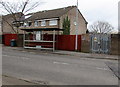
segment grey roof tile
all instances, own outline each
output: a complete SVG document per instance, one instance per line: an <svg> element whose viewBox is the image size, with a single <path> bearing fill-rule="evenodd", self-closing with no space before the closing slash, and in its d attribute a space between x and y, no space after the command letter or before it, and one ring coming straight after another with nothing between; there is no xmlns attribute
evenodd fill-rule
<svg viewBox="0 0 120 87"><path fill-rule="evenodd" d="M34 13L29 14L29 15L33 15L25 20L29 21L38 20L45 19L54 18L58 18L67 13L67 12L77 6L70 6L68 7L62 8L50 10L41 11Z"/></svg>

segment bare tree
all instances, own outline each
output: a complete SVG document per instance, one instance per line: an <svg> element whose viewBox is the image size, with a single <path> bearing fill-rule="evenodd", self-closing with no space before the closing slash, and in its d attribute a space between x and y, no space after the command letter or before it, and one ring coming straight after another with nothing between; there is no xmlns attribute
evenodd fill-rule
<svg viewBox="0 0 120 87"><path fill-rule="evenodd" d="M18 33L17 34L19 33L18 29L20 25L20 21L24 19L24 14L25 14L30 11L37 7L40 3L40 1L36 2L38 1L34 1L33 3L33 0L20 0L17 2L9 2L3 1L1 0L0 2L0 6L1 6L4 13L9 14L10 14L13 20L14 24L14 27L13 24L9 23L6 19L5 20L3 16L3 22L4 20L7 24L8 23L9 26L13 29L14 33ZM16 28L14 28L15 25Z"/></svg>
<svg viewBox="0 0 120 87"><path fill-rule="evenodd" d="M113 31L114 27L112 27L112 25L107 22L98 21L96 22L92 25L90 27L90 31L94 33L111 33Z"/></svg>

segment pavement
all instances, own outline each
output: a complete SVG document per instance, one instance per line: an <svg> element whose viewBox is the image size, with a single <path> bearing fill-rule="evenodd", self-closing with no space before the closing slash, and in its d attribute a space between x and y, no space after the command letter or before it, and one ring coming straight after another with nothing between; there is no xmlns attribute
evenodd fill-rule
<svg viewBox="0 0 120 87"><path fill-rule="evenodd" d="M52 52L56 54L67 55L75 56L88 58L101 59L107 59L114 60L118 60L118 56L116 55L112 55L102 54L88 53L76 52L68 51L64 51L58 50L54 52Z"/></svg>
<svg viewBox="0 0 120 87"><path fill-rule="evenodd" d="M15 77L8 76L4 75L2 75L2 85L38 85L36 83L30 82L26 80L19 79Z"/></svg>
<svg viewBox="0 0 120 87"><path fill-rule="evenodd" d="M3 75L12 77L17 78L19 78L18 81L20 80L34 83L39 84L58 85L116 85L118 84L118 80L116 76L111 70L106 63L113 63L117 64L117 60L115 59L110 60L112 59L111 58L115 58L117 56L110 55L100 55L102 57L97 57L98 54L93 54L97 56L91 57L92 56L91 54L74 52L64 51L54 51L56 52L48 51L32 50L15 47L5 47L4 45L2 54L3 58L2 64L3 71ZM10 82L10 84L13 84L13 81L15 85L19 83L14 81L14 78L12 83L11 81L6 81L8 78L5 80L4 84L8 84ZM110 58L111 59L107 59L109 56L110 56ZM32 84L30 83L24 83L27 84ZM108 57L104 59L103 60L104 57Z"/></svg>
<svg viewBox="0 0 120 87"><path fill-rule="evenodd" d="M72 51L68 51L58 50L53 51L55 52L48 50L37 51L36 49L25 49L22 47L6 47L14 50L25 51L39 53L39 54L42 53L47 53L54 54L63 55L67 55L74 56L87 58L100 59L104 59L115 60L119 60L119 56L118 55L114 55L102 54L89 53L85 53ZM2 46L5 47L7 46Z"/></svg>

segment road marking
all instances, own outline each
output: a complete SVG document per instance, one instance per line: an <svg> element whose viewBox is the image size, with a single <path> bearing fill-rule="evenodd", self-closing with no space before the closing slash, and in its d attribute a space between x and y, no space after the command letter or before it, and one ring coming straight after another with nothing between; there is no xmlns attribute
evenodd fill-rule
<svg viewBox="0 0 120 87"><path fill-rule="evenodd" d="M61 64L58 62L52 62L55 64Z"/></svg>
<svg viewBox="0 0 120 87"><path fill-rule="evenodd" d="M10 57L14 57L18 58L18 56L7 55L3 55L3 56Z"/></svg>
<svg viewBox="0 0 120 87"><path fill-rule="evenodd" d="M23 51L21 52L25 52L27 51Z"/></svg>
<svg viewBox="0 0 120 87"><path fill-rule="evenodd" d="M107 68L103 68L97 67L97 69L102 70L109 70Z"/></svg>
<svg viewBox="0 0 120 87"><path fill-rule="evenodd" d="M24 57L20 57L20 58L28 60L29 59L31 58Z"/></svg>
<svg viewBox="0 0 120 87"><path fill-rule="evenodd" d="M9 56L7 55L1 55L4 56Z"/></svg>
<svg viewBox="0 0 120 87"><path fill-rule="evenodd" d="M30 52L28 53L32 53L32 54L36 52Z"/></svg>
<svg viewBox="0 0 120 87"><path fill-rule="evenodd" d="M69 65L69 63L65 63L59 62L52 62L55 64L60 64L65 65Z"/></svg>
<svg viewBox="0 0 120 87"><path fill-rule="evenodd" d="M10 57L14 57L20 59L26 59L27 60L31 58L23 57L16 56L6 55L1 55L3 56Z"/></svg>
<svg viewBox="0 0 120 87"><path fill-rule="evenodd" d="M69 65L69 63L63 63L61 64L68 65Z"/></svg>

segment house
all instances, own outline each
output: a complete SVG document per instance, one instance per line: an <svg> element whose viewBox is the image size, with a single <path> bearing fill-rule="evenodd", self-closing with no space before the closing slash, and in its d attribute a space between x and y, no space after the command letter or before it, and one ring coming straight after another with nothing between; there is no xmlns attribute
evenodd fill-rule
<svg viewBox="0 0 120 87"><path fill-rule="evenodd" d="M76 27L78 27L78 32L77 32L79 35L84 34L86 34L87 28L87 22L83 16L77 8L76 6L71 6L63 8L62 8L51 10L47 10L34 13L29 14L24 18L27 18L23 21L23 25L19 28L24 31L24 43L23 41L24 48L28 48L41 49L52 49L53 51L55 50L57 45L56 44L60 42L60 38L58 41L58 37L55 36L63 34L64 30L67 29L69 30L70 28L69 34L66 35L70 36L68 35L73 35L71 40L73 40L73 45L70 45L74 48L72 50L76 49L74 47L74 43L76 31ZM76 26L76 14L78 10L78 26ZM28 35L26 39L26 35L28 34L30 35L28 39ZM67 26L65 29L63 26L63 25ZM67 22L65 23L65 20L67 20ZM68 22L68 25L65 25L67 24ZM50 36L48 36L48 35L52 35ZM66 42L68 40L67 38ZM67 28L70 27L69 29ZM46 38L46 34L47 36ZM61 39L63 39L62 37ZM69 40L68 42L70 42ZM69 46L68 48L70 48ZM65 40L65 37L64 38ZM70 40L70 37L69 38ZM47 39L48 38L50 39ZM65 43L64 44L65 46Z"/></svg>
<svg viewBox="0 0 120 87"><path fill-rule="evenodd" d="M76 11L77 7L75 6L68 6L70 7L58 8L60 9L47 10L41 11L34 13L33 13L26 15L27 18L26 19L23 27L30 28L28 29L39 28L54 28L63 29L63 22L66 17L68 17L68 18L70 21L70 35L75 35L76 33ZM87 24L88 24L87 22L79 10L78 11L78 33L79 35L84 34L86 34L87 30ZM62 32L58 32L61 34L62 34ZM46 32L49 33L51 32Z"/></svg>
<svg viewBox="0 0 120 87"><path fill-rule="evenodd" d="M19 13L15 13L13 14L9 14L1 16L2 24L1 31L2 29L2 34L14 34L18 32L21 33L23 33L23 31L19 29L15 28L17 27L13 25L15 24L13 24L15 20L17 20L21 21L18 19L22 17L20 16L24 14Z"/></svg>
<svg viewBox="0 0 120 87"><path fill-rule="evenodd" d="M0 35L2 35L2 15L0 15Z"/></svg>

